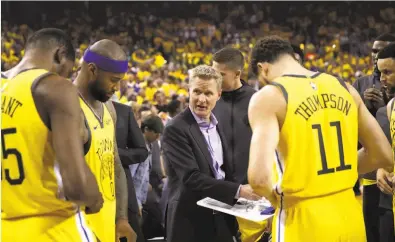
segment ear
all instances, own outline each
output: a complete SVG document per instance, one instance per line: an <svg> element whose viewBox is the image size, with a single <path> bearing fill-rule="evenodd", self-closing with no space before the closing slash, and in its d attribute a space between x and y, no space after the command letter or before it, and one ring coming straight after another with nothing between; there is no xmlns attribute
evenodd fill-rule
<svg viewBox="0 0 395 242"><path fill-rule="evenodd" d="M97 79L98 72L99 70L97 66L95 65L97 64L91 63L86 64L88 65L89 74L92 75L93 79Z"/></svg>
<svg viewBox="0 0 395 242"><path fill-rule="evenodd" d="M266 62L258 62L257 67L258 65L258 73L262 73L265 77L268 75L269 69L270 64Z"/></svg>
<svg viewBox="0 0 395 242"><path fill-rule="evenodd" d="M240 77L242 72L241 70L237 70L236 73L236 77Z"/></svg>
<svg viewBox="0 0 395 242"><path fill-rule="evenodd" d="M54 56L54 60L56 64L59 64L63 63L67 61L67 51L65 46L62 46L58 48L55 52Z"/></svg>
<svg viewBox="0 0 395 242"><path fill-rule="evenodd" d="M222 89L220 89L218 93L218 95L217 102L221 97L222 93Z"/></svg>

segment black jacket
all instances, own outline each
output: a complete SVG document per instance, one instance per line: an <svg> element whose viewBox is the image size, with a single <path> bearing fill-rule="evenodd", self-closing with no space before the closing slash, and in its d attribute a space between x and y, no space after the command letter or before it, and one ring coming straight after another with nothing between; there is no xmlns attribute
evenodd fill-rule
<svg viewBox="0 0 395 242"><path fill-rule="evenodd" d="M226 230L234 235L237 233L237 223L235 217L223 214L224 218L224 222L220 228L216 226L214 215L212 210L198 206L197 202L205 197L209 197L228 204L234 204L236 194L240 184L233 182L233 166L228 160L225 151L227 149L224 136L218 123L217 129L221 138L224 155L224 163L222 167L225 172L225 180L218 180L214 177L212 159L204 137L190 109L188 108L169 121L164 131L162 141L163 158L167 167L169 199L167 209L166 229L168 242L225 242L233 240L217 240L216 238L226 233Z"/></svg>
<svg viewBox="0 0 395 242"><path fill-rule="evenodd" d="M256 91L250 86L243 81L242 82L243 86L236 90L228 92L223 92L221 97L213 111L213 112L224 132L225 139L227 143L228 150L227 150L230 160L235 168L235 174L234 174L236 181L242 184L248 184L247 173L249 158L250 140L251 142L252 131L248 119L248 107L251 97Z"/></svg>
<svg viewBox="0 0 395 242"><path fill-rule="evenodd" d="M133 213L137 213L139 208L138 207L135 190L133 182L129 168L129 165L144 162L148 155L148 150L147 150L143 135L134 117L131 107L126 105L115 102L113 102L117 114L116 135L117 143L119 155L126 174L128 185L128 201L129 205L128 207Z"/></svg>

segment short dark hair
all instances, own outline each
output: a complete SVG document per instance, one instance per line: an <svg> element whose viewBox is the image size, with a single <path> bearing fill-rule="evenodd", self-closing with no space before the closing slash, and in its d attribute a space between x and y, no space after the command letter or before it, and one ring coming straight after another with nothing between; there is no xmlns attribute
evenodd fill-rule
<svg viewBox="0 0 395 242"><path fill-rule="evenodd" d="M377 58L378 59L382 59L391 58L395 59L395 43L391 43L385 47L378 53Z"/></svg>
<svg viewBox="0 0 395 242"><path fill-rule="evenodd" d="M303 51L299 46L295 45L291 45L293 49L294 53L298 54L300 56L302 63L304 60L304 55Z"/></svg>
<svg viewBox="0 0 395 242"><path fill-rule="evenodd" d="M213 56L213 61L218 62L216 63L224 64L229 67L233 69L238 69L243 70L244 64L244 57L242 53L242 52L237 49L229 47L226 47L216 52Z"/></svg>
<svg viewBox="0 0 395 242"><path fill-rule="evenodd" d="M288 54L293 57L294 53L293 49L290 43L279 36L274 35L270 36L264 38L257 41L251 53L251 60L250 67L252 72L257 76L258 70L257 66L258 62L265 62L272 63L278 60L281 55Z"/></svg>
<svg viewBox="0 0 395 242"><path fill-rule="evenodd" d="M164 126L162 120L157 115L151 114L150 114L143 119L141 123L141 129L144 133L144 129L146 128L156 133L162 133L163 131Z"/></svg>
<svg viewBox="0 0 395 242"><path fill-rule="evenodd" d="M180 107L181 103L179 100L175 99L175 100L170 101L168 105L167 106L168 112L173 114L176 113L178 108Z"/></svg>
<svg viewBox="0 0 395 242"><path fill-rule="evenodd" d="M36 48L46 50L57 47L64 46L67 52L66 57L70 60L75 61L75 50L73 46L71 38L63 31L59 29L55 28L44 28L37 31L32 34L28 39L25 47L26 51Z"/></svg>
<svg viewBox="0 0 395 242"><path fill-rule="evenodd" d="M393 42L395 42L395 35L389 33L385 33L381 35L376 38L375 41Z"/></svg>

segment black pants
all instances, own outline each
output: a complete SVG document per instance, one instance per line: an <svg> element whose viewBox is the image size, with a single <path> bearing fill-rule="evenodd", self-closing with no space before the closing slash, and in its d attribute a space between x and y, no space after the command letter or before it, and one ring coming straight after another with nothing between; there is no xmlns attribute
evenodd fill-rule
<svg viewBox="0 0 395 242"><path fill-rule="evenodd" d="M373 185L364 186L363 195L363 212L367 238L367 242L375 242L379 241L379 209L380 191L376 184Z"/></svg>
<svg viewBox="0 0 395 242"><path fill-rule="evenodd" d="M382 208L379 208L380 213L379 222L379 230L380 238L379 242L393 242L395 241L394 232L394 222L393 211L391 210L386 209Z"/></svg>
<svg viewBox="0 0 395 242"><path fill-rule="evenodd" d="M129 209L128 210L128 217L130 226L131 226L136 233L137 235L137 242L144 242L146 241L143 234L140 221L141 219L138 214L133 212ZM125 242L127 241L126 238L122 238L121 237L120 242Z"/></svg>

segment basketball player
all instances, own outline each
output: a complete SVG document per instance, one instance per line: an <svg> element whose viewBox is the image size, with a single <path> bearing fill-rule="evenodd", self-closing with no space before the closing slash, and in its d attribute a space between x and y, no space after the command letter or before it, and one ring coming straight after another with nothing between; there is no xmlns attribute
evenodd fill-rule
<svg viewBox="0 0 395 242"><path fill-rule="evenodd" d="M115 238L124 237L126 236L129 242L134 241L136 236L133 230L128 223L127 210L127 205L128 199L126 178L118 154L115 136L116 112L110 99L118 89L119 83L127 71L128 63L125 53L118 44L110 40L101 40L88 48L85 52L79 73L74 82L79 91L80 97L80 104L84 114L86 125L86 130L83 138L88 150L85 157L96 178L104 198L104 203L103 207L99 213L88 216L88 224L92 226L93 232L97 235L101 242L113 242Z"/></svg>
<svg viewBox="0 0 395 242"><path fill-rule="evenodd" d="M253 132L251 144L248 175L250 184L258 194L269 199L276 208L272 229L273 241L299 242L303 241L318 241L322 242L345 241L362 242L366 241L362 210L355 197L353 187L358 177L358 173L362 174L381 167L393 168L391 148L381 128L362 102L358 93L349 85L328 74L311 72L303 67L293 56L293 51L290 43L276 36L270 36L257 42L252 52L251 67L261 81L271 84L264 87L251 99L249 110L249 118ZM278 172L277 185L274 184L272 170L275 164ZM356 148L358 136L364 148L357 154Z"/></svg>
<svg viewBox="0 0 395 242"><path fill-rule="evenodd" d="M9 72L9 83L2 91L2 120L1 124L2 162L1 170L2 182L2 241L7 242L44 241L95 241L92 232L86 227L85 216L78 205L88 207L91 213L99 211L104 203L95 178L85 162L82 143L80 139L80 130L81 120L77 89L65 77L69 76L74 63L75 55L71 40L64 32L58 29L49 28L37 31L27 41L24 56L20 63Z"/></svg>

